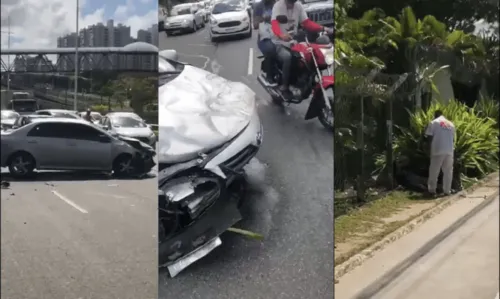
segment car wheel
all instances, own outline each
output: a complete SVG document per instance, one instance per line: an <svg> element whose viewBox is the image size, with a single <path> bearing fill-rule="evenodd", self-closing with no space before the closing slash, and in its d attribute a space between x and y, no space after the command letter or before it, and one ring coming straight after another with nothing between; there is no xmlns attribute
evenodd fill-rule
<svg viewBox="0 0 500 299"><path fill-rule="evenodd" d="M253 33L252 28L250 28L250 30L246 35L245 37L247 38L251 38L252 36L252 31Z"/></svg>
<svg viewBox="0 0 500 299"><path fill-rule="evenodd" d="M196 32L197 30L197 25L195 21L193 21L193 23L192 32Z"/></svg>
<svg viewBox="0 0 500 299"><path fill-rule="evenodd" d="M34 158L31 154L24 152L19 152L13 154L9 159L7 164L10 173L13 177L18 178L25 178L33 174L33 172L36 166L36 162Z"/></svg>
<svg viewBox="0 0 500 299"><path fill-rule="evenodd" d="M118 177L122 177L124 176L131 175L134 171L133 164L132 166L133 158L130 154L120 154L115 160L113 164L113 174Z"/></svg>

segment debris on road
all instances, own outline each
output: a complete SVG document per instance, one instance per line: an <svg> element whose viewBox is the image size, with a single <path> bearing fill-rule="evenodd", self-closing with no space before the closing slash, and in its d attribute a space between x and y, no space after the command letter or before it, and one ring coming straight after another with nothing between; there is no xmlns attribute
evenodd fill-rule
<svg viewBox="0 0 500 299"><path fill-rule="evenodd" d="M2 189L9 189L10 185L10 183L6 181L1 181L1 185L0 183Z"/></svg>
<svg viewBox="0 0 500 299"><path fill-rule="evenodd" d="M241 229L232 227L230 228L228 228L227 231L243 235L250 238L258 240L262 240L264 239L263 235L246 230Z"/></svg>

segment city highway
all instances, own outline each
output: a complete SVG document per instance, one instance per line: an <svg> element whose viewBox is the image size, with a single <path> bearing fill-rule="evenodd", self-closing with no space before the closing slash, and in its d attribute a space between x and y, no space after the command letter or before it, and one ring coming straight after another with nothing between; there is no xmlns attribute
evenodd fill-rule
<svg viewBox="0 0 500 299"><path fill-rule="evenodd" d="M181 297L188 299L278 299L333 298L333 147L332 134L326 131L317 120L303 121L307 103L299 106L291 106L285 109L272 105L269 97L259 85L256 79L260 66L256 44L256 31L252 39L233 39L213 45L210 41L206 28L195 33L166 38L165 33L160 33L160 49L176 49L180 60L219 74L228 79L245 83L256 92L259 112L264 128L264 141L257 158L248 167L251 194L244 211L245 218L239 226L265 235L265 239L260 242L229 233L223 236L223 244L207 257L186 270L173 279L169 278L165 268L160 271L159 298L166 299Z"/></svg>
<svg viewBox="0 0 500 299"><path fill-rule="evenodd" d="M80 298L119 299L157 299L158 268L157 261L157 181L156 174L144 179L117 180L102 174L88 175L59 172L40 172L34 181L11 181L10 189L1 189L1 298L10 299L76 299ZM2 168L2 180L9 178Z"/></svg>
<svg viewBox="0 0 500 299"><path fill-rule="evenodd" d="M500 254L499 247L499 200L497 195L495 200L443 239L428 251L420 253L418 260L403 259L404 256L415 254L418 249L424 247L434 236L448 229L450 225L478 204L483 198L475 197L463 199L427 222L410 234L392 244L359 267L341 278L335 289L335 299L419 299L423 298L434 299L443 299L447 298L460 299L498 299ZM395 262L398 266L392 267Z"/></svg>

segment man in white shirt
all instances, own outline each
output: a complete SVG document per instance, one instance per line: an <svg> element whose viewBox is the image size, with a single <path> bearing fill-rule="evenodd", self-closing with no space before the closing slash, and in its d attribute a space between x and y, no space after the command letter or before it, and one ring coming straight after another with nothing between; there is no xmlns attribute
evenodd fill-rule
<svg viewBox="0 0 500 299"><path fill-rule="evenodd" d="M425 134L431 140L430 161L428 180L428 190L431 195L436 195L437 182L440 171L443 170L443 190L446 196L450 194L451 190L453 175L454 151L455 125L444 117L442 111L437 110L434 115L434 119L427 128Z"/></svg>

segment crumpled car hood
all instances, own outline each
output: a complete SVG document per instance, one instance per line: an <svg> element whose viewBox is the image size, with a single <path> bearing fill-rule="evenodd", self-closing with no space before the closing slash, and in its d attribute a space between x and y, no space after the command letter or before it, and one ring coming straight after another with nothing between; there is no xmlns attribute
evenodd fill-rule
<svg viewBox="0 0 500 299"><path fill-rule="evenodd" d="M187 65L178 77L159 88L159 127L158 158L160 163L180 163L196 158L199 154L204 153L221 145L230 140L243 130L248 124L255 109L255 94L249 87L242 83L230 81L201 69Z"/></svg>

